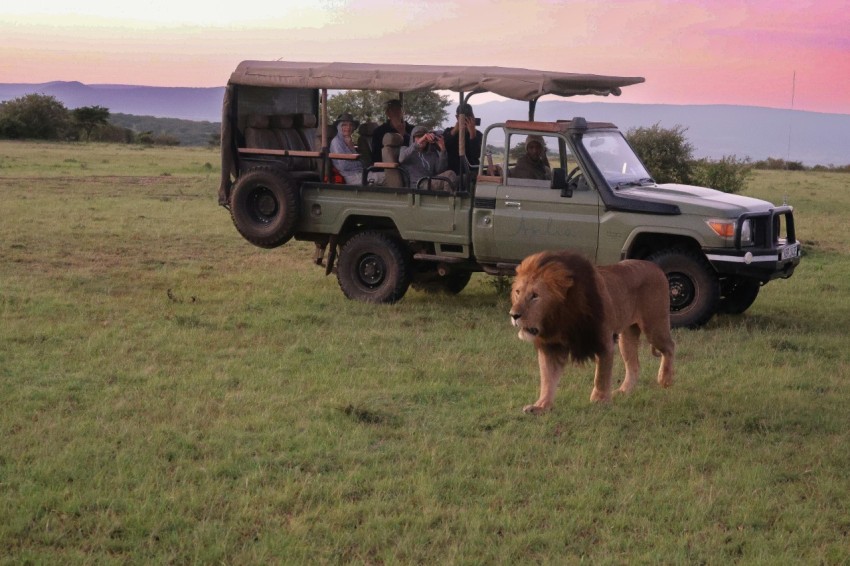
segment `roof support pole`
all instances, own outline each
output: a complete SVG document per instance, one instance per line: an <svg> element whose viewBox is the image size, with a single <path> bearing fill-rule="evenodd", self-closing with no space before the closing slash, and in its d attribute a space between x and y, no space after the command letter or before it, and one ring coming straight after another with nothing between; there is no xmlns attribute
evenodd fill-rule
<svg viewBox="0 0 850 566"><path fill-rule="evenodd" d="M321 117L320 121L321 131L320 133L321 137L321 144L323 150L328 147L327 133L328 115L327 104L328 100L327 93L327 89L323 88L321 91Z"/></svg>
<svg viewBox="0 0 850 566"><path fill-rule="evenodd" d="M530 122L534 122L534 117L537 101L536 97L535 99L529 100L529 104L528 119Z"/></svg>
<svg viewBox="0 0 850 566"><path fill-rule="evenodd" d="M459 149L460 162L463 163L466 154L465 149L465 144L466 120L466 116L463 114L458 114L458 119ZM467 103L463 92L459 92L459 104L461 105Z"/></svg>
<svg viewBox="0 0 850 566"><path fill-rule="evenodd" d="M330 160L328 156L329 150L329 140L327 140L328 109L327 106L328 100L327 89L323 88L321 91L321 99L320 134L321 146L320 150L322 155L321 160L321 169L320 173L322 182L328 182L330 175Z"/></svg>

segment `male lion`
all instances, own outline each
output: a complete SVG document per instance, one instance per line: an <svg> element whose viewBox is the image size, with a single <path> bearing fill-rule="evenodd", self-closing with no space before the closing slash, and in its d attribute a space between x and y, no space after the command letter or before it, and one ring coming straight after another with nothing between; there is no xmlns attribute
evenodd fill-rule
<svg viewBox="0 0 850 566"><path fill-rule="evenodd" d="M672 385L674 372L673 363L675 346L670 333L668 280L662 270L652 262L640 260L624 260L615 265L596 267L589 261L576 253L563 251L538 253L528 257L519 265L512 289L510 317L513 325L520 328L518 338L534 343L537 350L540 370L540 395L535 404L524 407L526 413L538 413L548 410L552 405L558 383L568 360L578 364L595 357L596 369L591 402L609 401L611 397L611 379L614 356L614 343L619 335L620 352L625 364L626 374L618 391L628 393L635 387L639 373L638 347L641 331L646 334L654 355L662 357L657 379L662 388Z"/></svg>

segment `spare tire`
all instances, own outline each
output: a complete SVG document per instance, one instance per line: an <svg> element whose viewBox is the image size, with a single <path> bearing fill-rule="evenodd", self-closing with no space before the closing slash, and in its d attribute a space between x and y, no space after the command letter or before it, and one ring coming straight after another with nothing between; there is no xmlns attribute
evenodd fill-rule
<svg viewBox="0 0 850 566"><path fill-rule="evenodd" d="M273 248L284 244L292 238L298 221L299 207L298 193L295 184L290 176L279 168L268 166L259 166L248 171L238 179L231 194L230 209L232 220L239 233L248 241L257 246L265 248Z"/></svg>

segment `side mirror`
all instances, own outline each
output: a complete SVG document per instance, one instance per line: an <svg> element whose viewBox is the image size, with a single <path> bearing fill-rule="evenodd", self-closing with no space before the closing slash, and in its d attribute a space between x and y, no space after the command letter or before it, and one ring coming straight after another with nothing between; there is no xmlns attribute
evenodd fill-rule
<svg viewBox="0 0 850 566"><path fill-rule="evenodd" d="M568 184L566 178L566 171L562 168L555 168L552 171L553 176L552 185L553 190L559 190L561 197L570 198L573 196L573 190Z"/></svg>

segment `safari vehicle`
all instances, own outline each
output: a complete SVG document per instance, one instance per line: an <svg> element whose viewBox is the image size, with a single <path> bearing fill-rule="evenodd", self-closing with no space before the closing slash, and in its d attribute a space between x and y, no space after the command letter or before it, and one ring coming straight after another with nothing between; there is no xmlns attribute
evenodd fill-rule
<svg viewBox="0 0 850 566"><path fill-rule="evenodd" d="M232 73L224 97L222 129L222 175L218 202L229 210L238 232L251 243L267 249L283 245L292 239L315 242L314 260L328 274L335 272L346 297L380 304L401 300L410 286L427 291L461 292L474 272L511 276L522 258L540 250L571 248L604 265L628 258L646 258L663 267L670 284L672 325L697 327L717 313L742 313L754 302L762 285L774 279L791 277L802 252L795 236L792 207L703 188L671 184L657 184L615 125L576 117L566 121L542 122L533 120L537 100L543 95L619 95L622 87L642 82L643 78L547 72L513 68L273 62L245 61ZM454 189L434 191L430 177L411 187L397 162L398 142L385 135L383 161L365 164L362 183L347 186L333 170L330 159L364 159L356 155L329 153L329 144L334 134L326 110L329 89L380 90L403 94L421 90L457 92L461 104L477 93L488 92L529 103L527 117L513 117L486 127L482 147L504 145L502 156L476 155L481 167L471 167L462 142L459 151L461 167ZM515 152L531 135L543 138L547 175L539 180L517 177ZM377 183L369 173L383 172Z"/></svg>

